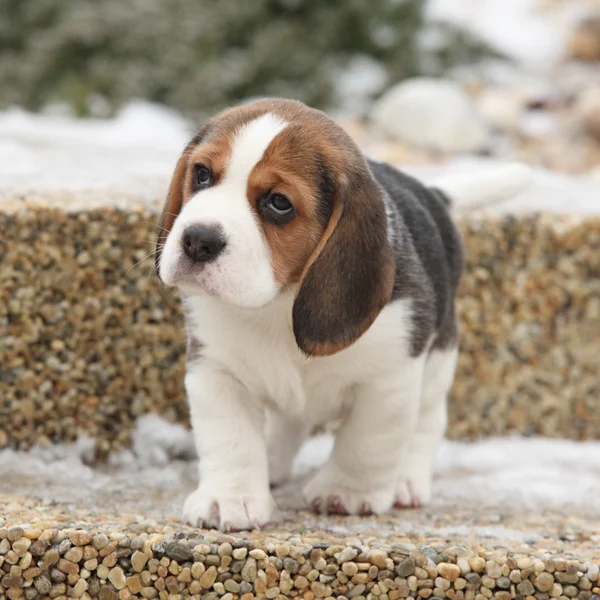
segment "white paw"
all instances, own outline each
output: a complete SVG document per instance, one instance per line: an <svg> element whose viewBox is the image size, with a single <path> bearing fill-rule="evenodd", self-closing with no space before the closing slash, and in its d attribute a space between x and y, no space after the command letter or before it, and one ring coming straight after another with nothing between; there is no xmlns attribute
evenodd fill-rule
<svg viewBox="0 0 600 600"><path fill-rule="evenodd" d="M429 503L431 500L432 477L430 472L426 469L419 470L415 469L405 469L397 480L394 504L395 508L419 508Z"/></svg>
<svg viewBox="0 0 600 600"><path fill-rule="evenodd" d="M368 478L364 477L348 478L328 462L309 482L303 490L305 498L317 514L358 514L362 515L379 514L389 511L392 506L394 495L394 489L393 485L382 488L375 488L369 484Z"/></svg>
<svg viewBox="0 0 600 600"><path fill-rule="evenodd" d="M273 506L273 500L268 489L242 495L227 492L218 487L209 485L201 485L198 489L189 495L185 502L183 510L183 520L195 527L215 528L226 532L243 530L262 529L270 519Z"/></svg>

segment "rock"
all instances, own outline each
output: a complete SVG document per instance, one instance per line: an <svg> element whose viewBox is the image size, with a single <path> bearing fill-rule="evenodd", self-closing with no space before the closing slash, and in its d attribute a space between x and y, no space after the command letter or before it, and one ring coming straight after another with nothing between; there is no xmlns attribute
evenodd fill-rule
<svg viewBox="0 0 600 600"><path fill-rule="evenodd" d="M438 570L441 576L445 579L452 583L461 575L461 571L458 565L450 563L440 563L438 566Z"/></svg>
<svg viewBox="0 0 600 600"><path fill-rule="evenodd" d="M552 575L544 572L539 574L535 579L534 582L535 587L541 592L549 592L552 588L554 584L554 579Z"/></svg>
<svg viewBox="0 0 600 600"><path fill-rule="evenodd" d="M600 13L585 19L577 25L571 35L569 42L569 49L571 56L578 59L591 62L600 61Z"/></svg>
<svg viewBox="0 0 600 600"><path fill-rule="evenodd" d="M69 534L69 538L72 543L76 546L84 546L90 544L92 541L92 536L85 531L76 531Z"/></svg>
<svg viewBox="0 0 600 600"><path fill-rule="evenodd" d="M172 542L166 545L165 552L168 557L174 560L180 561L182 562L190 560L192 557L192 552L189 546L186 543ZM231 548L231 545L228 546Z"/></svg>
<svg viewBox="0 0 600 600"><path fill-rule="evenodd" d="M534 594L535 593L535 589L533 585L529 580L526 580L517 585L517 589L520 594L522 594L526 596L530 596Z"/></svg>
<svg viewBox="0 0 600 600"><path fill-rule="evenodd" d="M241 575L243 580L249 582L253 582L257 575L257 563L255 557L249 556L247 559L241 571Z"/></svg>
<svg viewBox="0 0 600 600"><path fill-rule="evenodd" d="M460 85L450 80L423 78L413 78L398 84L386 92L377 102L372 109L371 118L376 127L395 140L409 143L419 147L450 153L473 152L481 150L486 146L488 139L488 130L472 101Z"/></svg>
<svg viewBox="0 0 600 600"><path fill-rule="evenodd" d="M144 568L147 562L149 557L141 552L139 551L135 551L131 558L131 562L133 569L137 572L141 572Z"/></svg>
<svg viewBox="0 0 600 600"><path fill-rule="evenodd" d="M395 569L397 574L401 577L407 577L413 574L415 570L416 566L414 559L412 557L408 557L402 561Z"/></svg>

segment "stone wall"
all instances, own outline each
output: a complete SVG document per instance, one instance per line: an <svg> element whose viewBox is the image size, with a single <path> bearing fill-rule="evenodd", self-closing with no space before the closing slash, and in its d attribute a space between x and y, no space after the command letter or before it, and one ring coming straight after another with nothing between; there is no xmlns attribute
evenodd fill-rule
<svg viewBox="0 0 600 600"><path fill-rule="evenodd" d="M27 448L37 443L69 441L86 434L96 438L101 455L128 444L134 419L149 411L157 411L171 420L187 421L187 411L182 384L185 346L179 303L173 292L160 286L151 273L158 206L154 204L126 208L68 205L68 210L56 208L66 204L57 197L51 203L20 198L5 202L0 217L0 385L0 446ZM600 438L600 385L598 377L600 326L600 219L531 214L520 218L508 216L461 221L469 260L458 306L462 337L458 371L450 406L449 437L460 439L515 433L577 438Z"/></svg>

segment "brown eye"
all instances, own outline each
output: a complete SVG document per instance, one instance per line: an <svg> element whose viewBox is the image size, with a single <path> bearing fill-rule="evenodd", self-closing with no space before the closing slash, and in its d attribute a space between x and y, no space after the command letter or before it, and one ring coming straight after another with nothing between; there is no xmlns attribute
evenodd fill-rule
<svg viewBox="0 0 600 600"><path fill-rule="evenodd" d="M210 186L212 182L212 173L210 168L202 164L196 164L194 167L194 174L192 182L193 191L197 191L206 188Z"/></svg>

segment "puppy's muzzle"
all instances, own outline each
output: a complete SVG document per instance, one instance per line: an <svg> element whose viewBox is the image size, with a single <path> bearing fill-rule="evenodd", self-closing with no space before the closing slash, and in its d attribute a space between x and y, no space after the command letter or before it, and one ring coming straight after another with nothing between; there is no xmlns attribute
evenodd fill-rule
<svg viewBox="0 0 600 600"><path fill-rule="evenodd" d="M206 226L194 225L185 229L182 238L182 244L184 253L195 263L205 263L215 260L223 251L227 244L225 237L221 229L216 226Z"/></svg>

